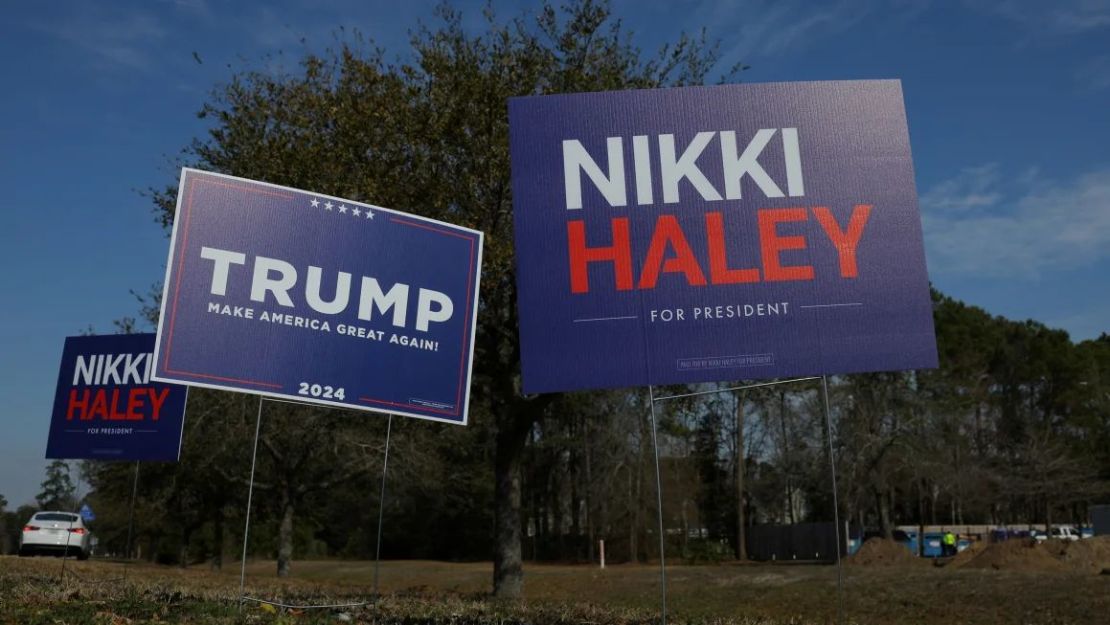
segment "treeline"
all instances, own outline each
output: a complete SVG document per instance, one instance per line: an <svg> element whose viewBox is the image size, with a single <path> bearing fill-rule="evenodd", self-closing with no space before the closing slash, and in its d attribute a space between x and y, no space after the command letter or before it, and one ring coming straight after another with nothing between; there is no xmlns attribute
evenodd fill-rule
<svg viewBox="0 0 1110 625"><path fill-rule="evenodd" d="M940 369L837 376L829 378L835 459L838 468L841 515L858 527L890 535L899 524L1088 523L1087 505L1110 498L1110 335L1074 344L1066 333L1033 321L1010 321L933 292ZM818 380L731 393L711 394L658 403L661 417L665 522L668 548L689 559L739 557L744 525L833 520L827 433ZM642 559L656 556L654 479L646 391L641 390L563 395L529 436L523 474L523 518L527 528L525 555L540 559L593 559L597 539L605 539L609 558ZM706 386L662 389L657 396L713 389Z"/></svg>
<svg viewBox="0 0 1110 625"><path fill-rule="evenodd" d="M896 524L1086 523L1088 504L1108 501L1110 477L1110 335L1075 344L1064 333L1035 322L1012 322L934 292L940 366L939 370L865 374L829 378L842 514L857 525L889 534ZM818 384L804 382L735 393L711 394L658 403L668 555L697 560L735 558L742 525L832 520L826 431ZM604 540L610 562L657 557L654 463L645 389L556 395L528 435L520 468L524 559L576 561L597 559L598 540ZM332 557L373 558L386 418L366 413L316 409L266 401L263 408L250 543L252 556L279 558L284 568L295 558ZM135 538L141 557L168 563L220 565L224 558L239 556L258 397L194 389L190 394L181 463L140 465ZM493 443L490 415L479 406L468 428L397 418L393 419L382 554L388 558L488 559L493 545ZM104 553L123 553L135 465L88 461L80 468L93 489L86 499L99 516L93 525ZM56 466L44 485L43 498L60 497ZM659 389L659 395L713 389L704 386Z"/></svg>

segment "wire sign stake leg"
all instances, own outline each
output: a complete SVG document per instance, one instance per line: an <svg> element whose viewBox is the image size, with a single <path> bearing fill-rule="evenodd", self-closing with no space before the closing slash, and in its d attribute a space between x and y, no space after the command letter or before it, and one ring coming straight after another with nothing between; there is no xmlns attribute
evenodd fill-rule
<svg viewBox="0 0 1110 625"><path fill-rule="evenodd" d="M244 601L245 573L250 521L250 515L257 455L257 451L264 398L260 396L256 424L252 456L246 513L241 563L241 568L239 600L239 610L242 611Z"/></svg>
<svg viewBox="0 0 1110 625"><path fill-rule="evenodd" d="M660 551L660 567L662 602L662 613L661 625L666 625L667 607L667 595L665 561L665 538L664 531L662 489L659 451L656 418L654 405L655 401L653 387L649 384L649 397L653 447L654 451L657 492L658 524Z"/></svg>
<svg viewBox="0 0 1110 625"><path fill-rule="evenodd" d="M834 526L836 542L837 590L837 623L844 624L844 600L843 577L843 566L841 554L841 539L836 472L836 468L830 410L827 376L822 376L822 397L825 416L829 458L831 473L833 504Z"/></svg>
<svg viewBox="0 0 1110 625"><path fill-rule="evenodd" d="M133 552L133 538L134 516L140 470L140 462L136 460L133 481L133 485L129 507L128 528L126 545L125 560L123 571L123 576L126 578L127 566L132 558Z"/></svg>
<svg viewBox="0 0 1110 625"><path fill-rule="evenodd" d="M387 429L385 441L385 445L379 503L379 514L375 555L374 582L374 595L376 599L380 596L379 589L380 554L381 545L386 489L386 480L390 446L390 441L392 418L392 414L390 414L387 423Z"/></svg>
<svg viewBox="0 0 1110 625"><path fill-rule="evenodd" d="M129 510L128 529L126 547L126 554L125 558L129 560L132 558L133 550L133 542L134 510L135 506L140 470L140 462L136 460L133 481L133 486L130 501Z"/></svg>

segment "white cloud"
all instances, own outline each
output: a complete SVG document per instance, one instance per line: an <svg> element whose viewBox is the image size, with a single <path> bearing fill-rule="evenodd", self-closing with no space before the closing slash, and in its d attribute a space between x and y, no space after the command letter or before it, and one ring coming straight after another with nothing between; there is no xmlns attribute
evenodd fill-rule
<svg viewBox="0 0 1110 625"><path fill-rule="evenodd" d="M965 0L965 4L977 10L1006 18L1030 28L1032 32L1045 35L1074 35L1110 27L1110 0Z"/></svg>
<svg viewBox="0 0 1110 625"><path fill-rule="evenodd" d="M1104 89L1110 87L1110 54L1092 58L1079 66L1073 71L1073 76L1078 83L1083 87L1095 90Z"/></svg>
<svg viewBox="0 0 1110 625"><path fill-rule="evenodd" d="M995 165L989 164L965 169L951 179L938 184L920 197L930 268L933 272L988 277L1026 277L1035 279L1050 271L1078 267L1110 258L1110 167L1103 167L1061 182L1048 179L1035 170L1004 180Z"/></svg>
<svg viewBox="0 0 1110 625"><path fill-rule="evenodd" d="M172 0L173 4L178 8L188 10L207 15L211 13L211 9L206 0Z"/></svg>
<svg viewBox="0 0 1110 625"><path fill-rule="evenodd" d="M711 38L721 42L721 67L726 68L737 62L758 62L763 59L807 52L829 45L829 41L846 34L866 19L874 20L874 28L893 28L913 21L933 6L932 0L827 0L823 2L803 0L615 0L617 15L652 13L652 19L664 20L676 30L695 33L706 27Z"/></svg>
<svg viewBox="0 0 1110 625"><path fill-rule="evenodd" d="M1050 7L1047 13L1051 26L1063 33L1079 33L1110 26L1110 0L1074 0L1063 2L1058 0L1055 2L1037 3L1041 6Z"/></svg>
<svg viewBox="0 0 1110 625"><path fill-rule="evenodd" d="M145 70L151 68L151 50L166 37L166 32L157 18L151 15L134 12L113 15L103 12L89 13L70 13L64 19L31 25L37 30L84 51L94 63L104 68L119 68L137 70Z"/></svg>
<svg viewBox="0 0 1110 625"><path fill-rule="evenodd" d="M715 34L737 43L723 51L722 58L728 61L751 59L756 56L771 56L807 48L819 39L844 32L871 12L875 3L844 0L821 5L795 0L747 0L734 3L726 2L713 4L712 10L696 12L695 19L699 25L709 25Z"/></svg>
<svg viewBox="0 0 1110 625"><path fill-rule="evenodd" d="M922 206L928 206L935 210L965 212L977 208L993 206L1001 199L1001 193L996 189L1000 178L997 163L989 163L983 165L966 168L956 176L936 185L920 198Z"/></svg>
<svg viewBox="0 0 1110 625"><path fill-rule="evenodd" d="M1099 36L1110 27L1110 0L966 0L942 3L931 0L827 0L823 2L808 0L616 0L630 11L645 11L674 18L676 5L682 7L679 19L685 31L696 32L707 26L712 36L726 43L722 48L722 65L812 50L831 39L845 34L866 19L870 31L885 29L912 23L927 11L946 21L961 20L972 12L1011 22L1024 34L1023 41L1048 38L1059 39L1083 35Z"/></svg>

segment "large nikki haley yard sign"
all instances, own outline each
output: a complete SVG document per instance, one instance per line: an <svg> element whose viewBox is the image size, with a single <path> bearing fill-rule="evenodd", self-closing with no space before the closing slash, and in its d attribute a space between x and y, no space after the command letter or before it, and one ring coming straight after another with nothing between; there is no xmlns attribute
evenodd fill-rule
<svg viewBox="0 0 1110 625"><path fill-rule="evenodd" d="M364 409L461 424L466 424L482 245L481 232L375 206L304 191L189 169L182 172L159 326L155 368L156 379L351 408Z"/></svg>
<svg viewBox="0 0 1110 625"><path fill-rule="evenodd" d="M67 337L64 345L46 453L46 458L160 461L177 461L180 451L187 387L152 381L155 334L129 334Z"/></svg>
<svg viewBox="0 0 1110 625"><path fill-rule="evenodd" d="M517 98L509 106L524 391L529 392L935 367L937 361L928 282L901 87L899 81L850 81L701 87Z"/></svg>

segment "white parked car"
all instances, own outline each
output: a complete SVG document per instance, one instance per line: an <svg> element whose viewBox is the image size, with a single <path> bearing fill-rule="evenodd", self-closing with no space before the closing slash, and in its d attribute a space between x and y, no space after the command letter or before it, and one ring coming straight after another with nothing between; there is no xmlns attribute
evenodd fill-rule
<svg viewBox="0 0 1110 625"><path fill-rule="evenodd" d="M19 556L26 556L38 553L48 553L60 555L68 552L81 560L86 560L91 552L91 534L78 514L59 511L36 512L23 528L20 541Z"/></svg>
<svg viewBox="0 0 1110 625"><path fill-rule="evenodd" d="M1034 537L1039 542L1044 541L1050 538L1058 540L1074 541L1078 541L1081 537L1078 531L1070 527L1053 527L1050 537L1042 531L1035 532Z"/></svg>

